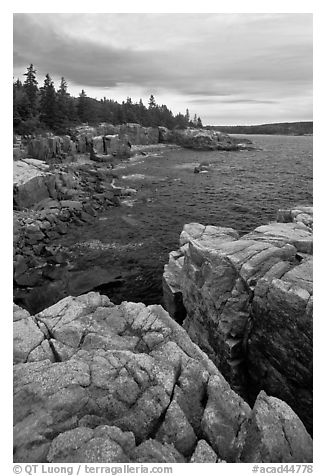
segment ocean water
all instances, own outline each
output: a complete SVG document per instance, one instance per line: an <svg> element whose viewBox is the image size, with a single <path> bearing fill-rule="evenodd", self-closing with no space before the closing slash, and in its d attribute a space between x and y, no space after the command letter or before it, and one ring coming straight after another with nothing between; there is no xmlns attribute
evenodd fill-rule
<svg viewBox="0 0 326 476"><path fill-rule="evenodd" d="M312 172L313 142L310 136L248 136L259 149L251 151L225 152L216 151L202 152L183 149L167 150L139 157L116 168L120 178L116 180L115 186L123 185L138 191L123 201L122 206L108 210L94 224L72 229L70 233L58 241L69 253L71 266L68 279L75 294L95 290L108 295L113 302L132 301L141 301L146 304L161 303L162 293L161 284L164 264L168 262L168 252L178 248L179 236L185 223L196 222L213 225L233 227L242 234L249 232L255 227L273 220L279 208L291 208L297 204L312 204ZM202 162L211 163L210 170L206 173L194 174L194 167Z"/></svg>

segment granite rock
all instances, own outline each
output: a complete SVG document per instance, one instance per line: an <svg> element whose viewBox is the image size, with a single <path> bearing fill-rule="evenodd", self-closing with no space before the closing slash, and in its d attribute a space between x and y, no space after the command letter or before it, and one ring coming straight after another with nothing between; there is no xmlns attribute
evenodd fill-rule
<svg viewBox="0 0 326 476"><path fill-rule="evenodd" d="M14 366L14 461L19 462L157 462L185 462L207 457L210 462L216 453L218 458L230 462L238 461L246 442L242 428L249 424L252 413L249 406L231 389L214 364L190 339L186 332L159 305L147 306L140 303L124 303L114 306L108 298L97 293L89 293L78 297L68 297L36 315L23 317L16 322L32 319L35 324L30 333L43 340L33 350L33 361L21 361ZM25 343L17 343L17 352L24 355ZM48 342L53 356L52 361L43 342ZM304 440L296 441L295 436L291 444L299 446Z"/></svg>
<svg viewBox="0 0 326 476"><path fill-rule="evenodd" d="M170 253L169 262L164 268L163 285L165 305L171 316L177 318L178 311L183 308L183 325L189 335L207 354L227 379L233 389L253 402L261 389L287 402L298 414L310 432L312 428L312 305L313 301L312 264L312 228L292 219L310 211L309 207L304 207L292 213L278 212L282 223L273 223L259 227L252 232L240 238L234 230L197 224L185 225L180 237L180 250Z"/></svg>
<svg viewBox="0 0 326 476"><path fill-rule="evenodd" d="M254 406L250 420L246 424L246 441L242 450L242 454L240 460L243 462L267 463L292 462L312 463L312 442L303 424L297 416L285 402L273 397L268 397L263 390L258 396Z"/></svg>

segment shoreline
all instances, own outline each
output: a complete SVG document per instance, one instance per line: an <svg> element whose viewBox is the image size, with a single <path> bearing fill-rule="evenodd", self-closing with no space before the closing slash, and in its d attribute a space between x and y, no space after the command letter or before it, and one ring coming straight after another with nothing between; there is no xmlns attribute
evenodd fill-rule
<svg viewBox="0 0 326 476"><path fill-rule="evenodd" d="M175 144L163 143L156 143L156 144L136 145L132 145L131 148L131 152L143 152L150 151L172 149L170 150L176 149L180 149L184 148L179 145Z"/></svg>
<svg viewBox="0 0 326 476"><path fill-rule="evenodd" d="M218 285L220 279L234 280L234 288L230 299L231 313L224 304L219 314L207 301L212 299L219 303L215 291L207 294L193 315L190 311L184 324L178 324L162 306L124 301L117 306L106 296L95 291L75 297L69 295L35 315L14 304L14 355L15 393L14 404L17 428L23 429L27 439L16 439L14 462L23 462L27 457L34 462L72 462L81 456L102 462L118 462L127 455L130 462L156 462L179 463L209 462L216 463L272 463L312 462L312 439L303 423L306 415L282 394L277 396L270 388L259 387L250 401L235 387L233 367L239 365L239 336L231 336L245 325L243 305L247 292L255 294L242 283L247 280L249 286L255 286L249 276L233 277L237 261L231 261L234 253L242 253L243 243L233 229L191 223L185 226L180 238L181 250L189 255L181 267L188 296L183 295L185 307L196 310L196 297L203 287L197 278L200 272L207 286ZM266 362L270 367L273 361L258 353L261 339L269 350L281 339L280 362L287 376L292 367L285 364L284 353L299 349L302 339L308 354L310 350L310 332L312 305L304 276L312 258L303 230L307 233L308 210L279 210L277 227L271 223L276 238L283 240L279 247L274 245L265 225L253 230L246 243L250 246L254 243L263 260L252 257L257 271L267 263L275 279L267 281L272 293L276 282L296 280L299 286L294 287L299 302L308 300L305 319L301 322L290 289L276 295L277 305L291 312L291 318L285 321L271 305L266 323L262 318L269 301L262 294L263 288L257 283L256 303L260 318L252 329L249 315L249 328L243 332L244 341L248 342L248 335L254 330L253 343L249 343L252 361L262 373ZM232 373L226 376L222 359L217 359L200 340L212 334L208 320L212 317L201 308L206 303L214 315L215 332L223 332L219 343L225 346ZM173 266L173 261L183 259L180 251L171 251L168 280L175 288L174 272L180 272L179 266ZM291 341L277 329L292 328L292 317L307 328L302 337L298 329L291 333ZM216 319L228 319L232 327L230 336L227 327L216 325ZM230 277L220 272L220 262L216 258L221 247L222 268L230 271ZM267 327L271 317L277 326L275 334ZM290 361L302 370L301 360ZM207 273L211 253L212 273ZM288 229L288 237L277 231ZM208 260L206 267L200 264L203 258ZM222 292L229 292L220 281ZM311 402L306 390L307 406ZM298 261L298 252L303 258ZM294 229L298 237L292 235Z"/></svg>

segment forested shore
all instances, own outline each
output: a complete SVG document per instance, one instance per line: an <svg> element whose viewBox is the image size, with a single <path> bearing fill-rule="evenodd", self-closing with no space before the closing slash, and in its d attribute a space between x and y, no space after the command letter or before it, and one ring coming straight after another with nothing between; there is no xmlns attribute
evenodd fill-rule
<svg viewBox="0 0 326 476"><path fill-rule="evenodd" d="M67 81L62 77L57 90L49 74L46 74L43 86L39 87L36 74L37 72L32 63L28 68L23 82L18 78L13 84L13 125L15 133L24 135L39 134L49 131L59 134L67 134L71 128L81 124L97 125L104 122L115 125L127 123L137 123L145 127L165 126L169 129L193 127L198 128L202 127L202 119L195 114L191 120L188 108L184 114L180 113L174 115L166 104L158 105L154 96L150 94L147 107L140 98L136 103L129 96L121 104L113 99L103 98L99 100L87 96L86 92L83 88L77 98L69 94Z"/></svg>

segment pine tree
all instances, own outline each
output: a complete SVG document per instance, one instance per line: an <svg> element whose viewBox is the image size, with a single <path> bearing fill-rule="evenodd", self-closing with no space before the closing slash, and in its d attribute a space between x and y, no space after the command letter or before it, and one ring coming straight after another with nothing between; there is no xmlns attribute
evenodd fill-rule
<svg viewBox="0 0 326 476"><path fill-rule="evenodd" d="M148 101L149 108L153 108L156 107L156 102L154 97L152 93L149 99L149 103Z"/></svg>
<svg viewBox="0 0 326 476"><path fill-rule="evenodd" d="M45 125L51 129L55 129L54 128L57 122L57 114L56 93L53 82L50 77L48 73L47 73L45 78L43 87L40 89L41 93L40 114L40 119Z"/></svg>
<svg viewBox="0 0 326 476"><path fill-rule="evenodd" d="M144 105L142 99L140 99L139 102L134 105L135 109L135 114L137 119L137 123L141 124L143 126L147 126L148 124L148 111L146 107Z"/></svg>
<svg viewBox="0 0 326 476"><path fill-rule="evenodd" d="M67 83L64 78L65 77L61 77L61 80L60 85L58 91L58 95L64 97L70 94L67 91Z"/></svg>
<svg viewBox="0 0 326 476"><path fill-rule="evenodd" d="M26 93L24 89L23 85L18 78L13 84L13 124L16 129L23 121L27 120L30 114L29 105L29 101Z"/></svg>
<svg viewBox="0 0 326 476"><path fill-rule="evenodd" d="M203 125L200 117L198 115L197 124L198 129L199 128L203 128Z"/></svg>
<svg viewBox="0 0 326 476"><path fill-rule="evenodd" d="M128 96L126 102L123 102L122 105L124 110L124 114L125 120L127 123L136 123L137 121L137 117L135 113L135 105L132 103L132 99L129 97Z"/></svg>
<svg viewBox="0 0 326 476"><path fill-rule="evenodd" d="M77 110L78 116L81 122L88 122L87 111L88 107L87 100L87 95L83 88L81 92L79 95L77 107Z"/></svg>
<svg viewBox="0 0 326 476"><path fill-rule="evenodd" d="M149 104L148 113L148 118L149 126L158 126L160 122L159 117L159 108L156 103L156 101L153 95L153 94L150 95L148 106Z"/></svg>
<svg viewBox="0 0 326 476"><path fill-rule="evenodd" d="M190 120L190 117L189 110L187 107L186 112L185 118L186 124L187 125L188 125Z"/></svg>
<svg viewBox="0 0 326 476"><path fill-rule="evenodd" d="M23 74L26 78L23 85L29 102L29 113L31 117L36 115L37 113L38 88L38 83L36 79L36 71L33 67L33 63L27 68L27 72Z"/></svg>
<svg viewBox="0 0 326 476"><path fill-rule="evenodd" d="M59 88L56 95L57 99L57 122L56 127L58 130L58 132L65 132L65 129L69 126L70 120L70 110L71 106L70 104L71 100L70 95L67 91L68 86L66 80L62 76Z"/></svg>

